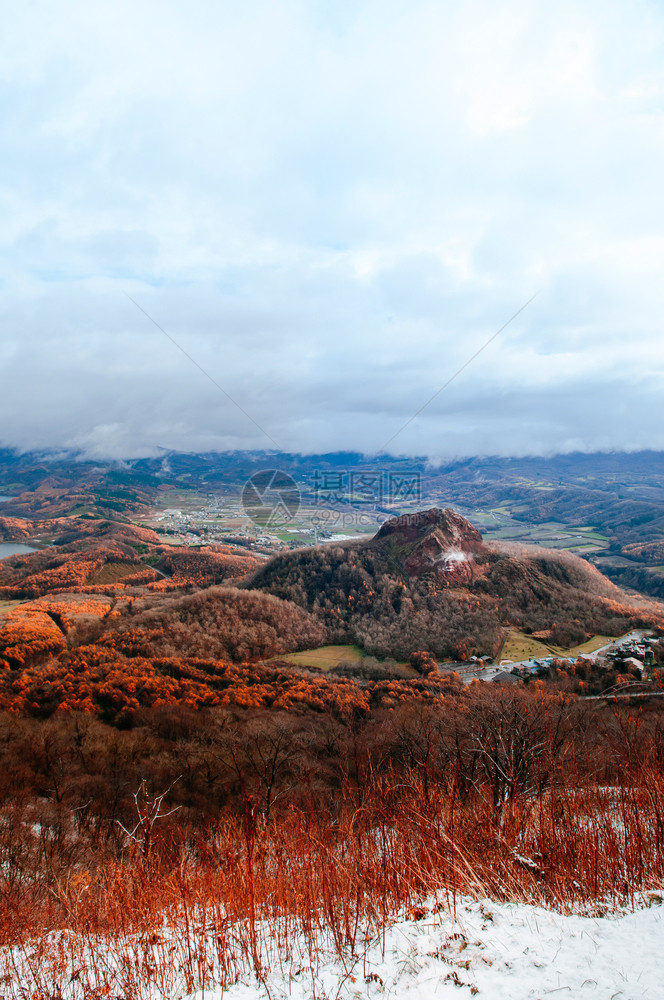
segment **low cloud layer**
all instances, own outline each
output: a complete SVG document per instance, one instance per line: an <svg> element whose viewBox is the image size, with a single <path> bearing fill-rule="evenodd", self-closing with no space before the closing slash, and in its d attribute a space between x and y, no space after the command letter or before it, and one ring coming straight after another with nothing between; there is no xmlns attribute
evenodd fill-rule
<svg viewBox="0 0 664 1000"><path fill-rule="evenodd" d="M280 446L288 451L380 450L430 397L534 294L537 298L388 446L391 452L444 458L464 454L536 454L572 450L664 448L664 431L657 407L664 385L664 198L664 11L660 4L634 2L492 3L291 0L206 3L82 3L20 5L7 16L0 41L0 80L6 117L0 141L0 443L21 449L70 448L101 458L156 454L160 448L199 450ZM131 295L239 405L238 409L126 296Z"/></svg>

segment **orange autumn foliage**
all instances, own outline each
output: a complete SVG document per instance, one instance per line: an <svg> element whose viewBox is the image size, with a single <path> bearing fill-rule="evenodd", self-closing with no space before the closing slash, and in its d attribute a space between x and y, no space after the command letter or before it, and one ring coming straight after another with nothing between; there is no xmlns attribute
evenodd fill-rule
<svg viewBox="0 0 664 1000"><path fill-rule="evenodd" d="M22 605L8 611L0 623L0 669L8 670L21 668L40 658L53 655L65 649L66 643L62 630L44 608L36 607L32 605Z"/></svg>
<svg viewBox="0 0 664 1000"><path fill-rule="evenodd" d="M169 592L186 588L205 587L242 578L257 568L259 561L254 555L240 551L229 546L209 546L194 549L171 546L162 546L158 551L160 557L156 565L165 576L148 586L152 592Z"/></svg>

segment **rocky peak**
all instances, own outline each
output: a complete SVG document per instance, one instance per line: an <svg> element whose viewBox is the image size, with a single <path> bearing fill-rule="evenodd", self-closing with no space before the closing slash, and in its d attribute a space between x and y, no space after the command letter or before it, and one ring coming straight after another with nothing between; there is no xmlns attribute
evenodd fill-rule
<svg viewBox="0 0 664 1000"><path fill-rule="evenodd" d="M475 577L474 558L483 548L481 535L468 521L452 509L432 508L428 510L391 519L383 524L374 540L378 544L382 543L402 550L402 565L408 576L418 576L432 573L449 584L460 584L469 582Z"/></svg>

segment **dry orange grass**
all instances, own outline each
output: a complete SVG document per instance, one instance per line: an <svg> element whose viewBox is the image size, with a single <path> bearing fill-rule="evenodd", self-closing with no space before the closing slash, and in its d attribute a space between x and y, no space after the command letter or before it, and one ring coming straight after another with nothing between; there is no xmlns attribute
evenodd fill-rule
<svg viewBox="0 0 664 1000"><path fill-rule="evenodd" d="M566 909L576 907L599 911L616 903L634 905L641 890L659 885L664 875L664 779L658 767L639 766L613 788L573 781L564 787L510 800L497 810L483 794L462 795L453 780L442 787L426 788L415 772L406 782L374 779L360 792L343 794L335 809L322 810L315 802L291 808L266 824L249 797L240 816L226 815L206 831L169 828L166 816L161 840L156 819L146 839L147 823L139 824L120 857L100 851L95 858L64 865L30 840L4 833L3 849L19 859L11 880L4 877L0 929L0 978L5 996L146 998L230 984L249 969L260 981L267 968L305 948L302 961L314 968L320 951L332 947L340 956L361 956L369 939L377 940L393 915L417 915L425 897L436 897L442 906L453 908L458 895L529 901Z"/></svg>

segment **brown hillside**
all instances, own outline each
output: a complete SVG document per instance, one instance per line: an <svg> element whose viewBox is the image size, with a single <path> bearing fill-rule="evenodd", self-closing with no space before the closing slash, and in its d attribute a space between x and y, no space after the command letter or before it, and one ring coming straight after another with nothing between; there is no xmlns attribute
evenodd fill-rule
<svg viewBox="0 0 664 1000"><path fill-rule="evenodd" d="M440 657L464 658L472 653L492 653L499 647L506 627L554 630L561 645L571 645L593 634L618 634L639 623L648 624L660 620L661 612L656 606L635 608L626 595L583 560L568 554L525 548L511 552L484 545L478 531L455 511L435 509L391 520L371 540L347 546L325 546L277 556L258 570L249 585L302 605L323 620L332 642L354 641L375 655L405 658L415 649L429 649Z"/></svg>

